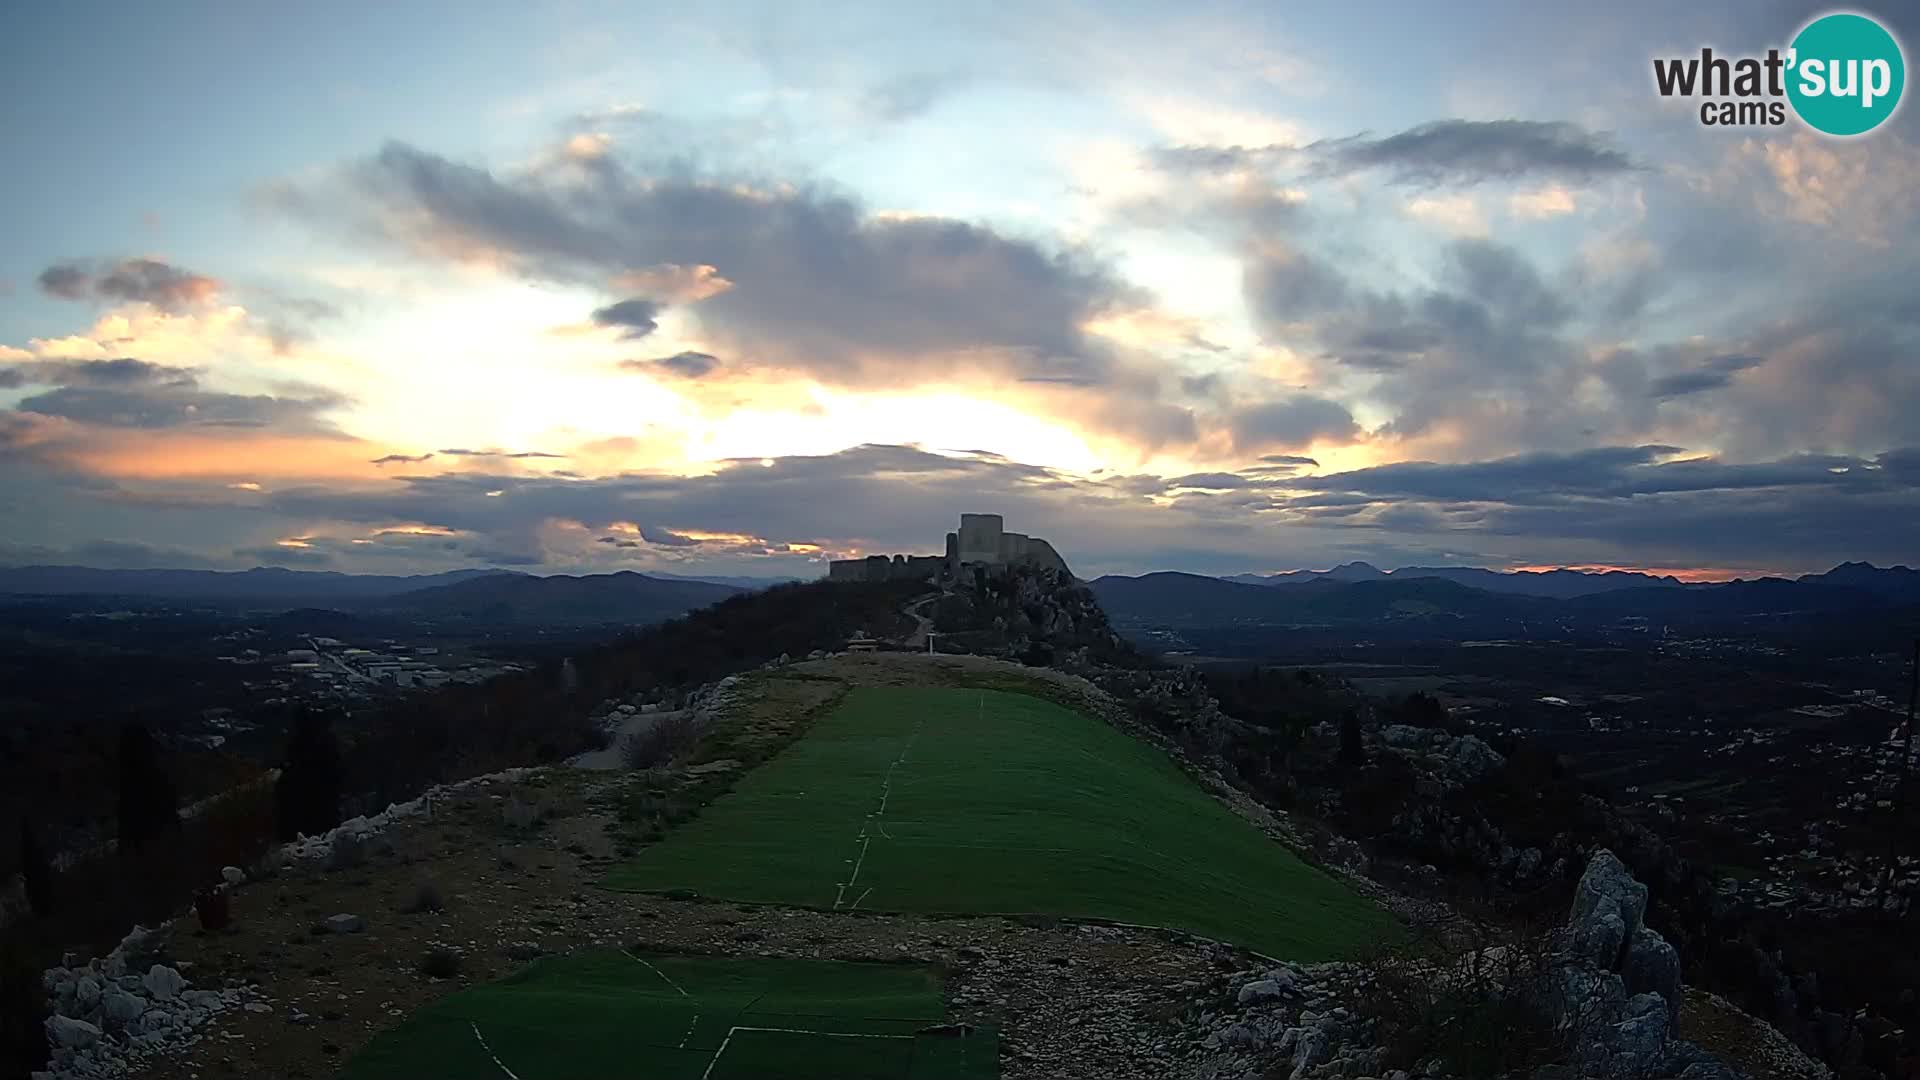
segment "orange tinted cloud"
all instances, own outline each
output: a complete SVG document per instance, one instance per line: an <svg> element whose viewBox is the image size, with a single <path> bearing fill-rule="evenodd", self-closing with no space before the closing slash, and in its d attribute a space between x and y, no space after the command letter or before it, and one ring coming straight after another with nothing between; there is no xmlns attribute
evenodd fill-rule
<svg viewBox="0 0 1920 1080"><path fill-rule="evenodd" d="M253 485L263 479L345 479L378 477L378 472L368 462L368 446L359 440L335 435L267 433L256 429L193 429L147 430L108 429L87 425L62 425L57 437L43 438L42 456L62 465L105 476L127 479L201 479Z"/></svg>

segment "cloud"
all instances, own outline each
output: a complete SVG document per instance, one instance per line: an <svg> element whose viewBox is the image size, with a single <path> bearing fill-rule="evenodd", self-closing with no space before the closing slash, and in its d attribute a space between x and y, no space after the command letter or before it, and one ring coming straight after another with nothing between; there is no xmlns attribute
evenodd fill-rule
<svg viewBox="0 0 1920 1080"><path fill-rule="evenodd" d="M193 273L159 260L147 258L128 258L100 267L77 261L56 264L43 271L37 279L42 290L58 298L76 300L92 297L111 301L147 303L162 311L175 312L211 302L221 289L220 283L213 278Z"/></svg>
<svg viewBox="0 0 1920 1080"><path fill-rule="evenodd" d="M290 568L333 566L336 561L333 553L320 548L303 545L274 544L258 546L235 548L232 552L233 557L256 566Z"/></svg>
<svg viewBox="0 0 1920 1080"><path fill-rule="evenodd" d="M662 371L674 376L689 379L700 379L712 373L719 365L718 359L710 354L694 351L683 351L674 355L648 360L624 360L617 365L624 370L643 373Z"/></svg>
<svg viewBox="0 0 1920 1080"><path fill-rule="evenodd" d="M168 386L131 388L73 384L30 396L17 403L16 410L103 426L157 429L191 426L262 427L329 429L319 415L349 403L343 395L320 391L304 397L231 394Z"/></svg>
<svg viewBox="0 0 1920 1080"><path fill-rule="evenodd" d="M450 457L519 459L563 459L568 455L537 451L521 451L513 452L497 450L480 450L465 448L442 448L436 453Z"/></svg>
<svg viewBox="0 0 1920 1080"><path fill-rule="evenodd" d="M1282 142L1263 145L1186 145L1158 148L1151 159L1162 168L1184 176L1289 173L1308 178L1334 178L1366 173L1380 174L1387 183L1419 187L1462 186L1537 178L1570 182L1587 182L1641 170L1641 166L1607 136L1568 122L1445 119L1426 123L1386 137L1361 134L1307 143ZM1547 187L1517 200L1516 212L1557 211L1571 198L1559 188ZM1459 221L1465 209L1457 205L1433 200L1430 210Z"/></svg>
<svg viewBox="0 0 1920 1080"><path fill-rule="evenodd" d="M968 372L1023 377L1084 374L1098 382L1113 367L1112 356L1085 336L1081 325L1114 307L1139 304L1132 290L1082 253L1054 250L980 226L937 217L891 218L870 214L854 200L812 188L761 188L720 178L705 181L683 173L637 176L611 155L585 177L499 176L397 142L352 165L335 185L279 186L268 196L281 210L319 222L353 226L435 257L500 264L534 279L596 284L658 266L714 266L732 287L705 297L696 310L707 336L829 382L908 384L934 373Z"/></svg>
<svg viewBox="0 0 1920 1080"><path fill-rule="evenodd" d="M652 544L665 547L692 547L700 545L700 540L664 528L641 526L640 533L643 539Z"/></svg>
<svg viewBox="0 0 1920 1080"><path fill-rule="evenodd" d="M661 310L660 305L651 300L635 298L622 301L594 310L591 315L592 321L599 326L623 328L622 340L637 340L645 337L658 328L657 318Z"/></svg>
<svg viewBox="0 0 1920 1080"><path fill-rule="evenodd" d="M1585 181L1637 170L1634 160L1604 136L1571 123L1517 120L1481 121L1450 119L1426 123L1385 138L1356 136L1308 147L1315 155L1315 169L1327 176L1376 171L1384 174L1389 182L1419 186L1462 185L1539 176Z"/></svg>
<svg viewBox="0 0 1920 1080"><path fill-rule="evenodd" d="M50 266L38 276L37 282L41 289L48 294L62 299L75 300L85 299L89 292L92 280L90 273L78 264L68 263Z"/></svg>
<svg viewBox="0 0 1920 1080"><path fill-rule="evenodd" d="M922 115L971 81L963 72L945 72L916 72L899 75L868 87L858 98L857 111L862 118L874 124L898 124Z"/></svg>
<svg viewBox="0 0 1920 1080"><path fill-rule="evenodd" d="M397 453L390 453L369 462L376 466L383 466L389 464L408 464L424 462L437 456L431 452L414 455L409 455Z"/></svg>
<svg viewBox="0 0 1920 1080"><path fill-rule="evenodd" d="M1296 394L1289 397L1245 407L1234 412L1229 420L1235 450L1249 453L1276 446L1304 446L1322 439L1341 442L1350 441L1359 434L1359 428L1345 406L1326 398L1308 394Z"/></svg>
<svg viewBox="0 0 1920 1080"><path fill-rule="evenodd" d="M47 360L29 361L0 368L0 380L11 386L41 385L103 387L124 387L140 385L189 388L198 384L198 373L193 369L161 365L129 357L88 360Z"/></svg>
<svg viewBox="0 0 1920 1080"><path fill-rule="evenodd" d="M617 289L659 298L668 303L692 304L733 288L733 283L719 273L715 266L704 264L695 265L662 264L617 274L611 284Z"/></svg>
<svg viewBox="0 0 1920 1080"><path fill-rule="evenodd" d="M1660 399L1675 398L1724 388L1732 384L1735 374L1765 364L1764 358L1744 355L1729 355L1708 358L1698 370L1684 371L1654 379L1649 386L1649 395Z"/></svg>

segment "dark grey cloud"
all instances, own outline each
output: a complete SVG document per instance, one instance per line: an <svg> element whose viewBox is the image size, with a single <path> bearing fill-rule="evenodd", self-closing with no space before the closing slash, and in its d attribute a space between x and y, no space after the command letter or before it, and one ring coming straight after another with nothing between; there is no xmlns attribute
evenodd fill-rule
<svg viewBox="0 0 1920 1080"><path fill-rule="evenodd" d="M438 454L453 457L520 459L564 459L567 455L536 451L518 451L484 450L465 448L442 448L437 451Z"/></svg>
<svg viewBox="0 0 1920 1080"><path fill-rule="evenodd" d="M162 365L129 357L98 360L36 360L0 367L0 384L15 387L30 385L109 387L152 386L190 388L197 384L198 374L194 369Z"/></svg>
<svg viewBox="0 0 1920 1080"><path fill-rule="evenodd" d="M1759 366L1765 362L1762 357L1731 355L1711 358L1696 370L1680 372L1655 379L1650 385L1649 392L1653 397L1665 399L1706 392L1730 386L1738 372Z"/></svg>
<svg viewBox="0 0 1920 1080"><path fill-rule="evenodd" d="M1467 184L1538 177L1586 181L1637 169L1634 160L1605 136L1572 123L1518 120L1480 121L1449 119L1427 123L1384 138L1358 136L1312 146L1316 170L1337 174L1379 170L1392 182L1416 185Z"/></svg>
<svg viewBox="0 0 1920 1080"><path fill-rule="evenodd" d="M1238 409L1230 415L1229 427L1236 450L1248 453L1275 446L1303 446L1316 440L1350 441L1359 434L1358 426L1345 406L1326 398L1303 393Z"/></svg>
<svg viewBox="0 0 1920 1080"><path fill-rule="evenodd" d="M37 279L42 290L59 298L73 300L92 298L123 302L143 302L165 311L176 311L210 301L219 291L220 283L213 278L191 272L162 261L148 258L127 258L101 266L75 260L49 266Z"/></svg>
<svg viewBox="0 0 1920 1080"><path fill-rule="evenodd" d="M1698 492L1819 487L1832 490L1886 492L1920 489L1897 468L1905 451L1893 451L1870 458L1844 455L1800 454L1765 462L1728 462L1710 457L1683 457L1679 447L1653 445L1604 447L1571 452L1541 452L1459 464L1407 461L1294 481L1301 489L1352 494L1374 501L1421 500L1526 504L1557 502L1569 498L1631 499L1638 496Z"/></svg>
<svg viewBox="0 0 1920 1080"><path fill-rule="evenodd" d="M408 464L424 462L436 456L433 452L414 455L409 455L397 453L391 453L370 461L371 465L384 466L388 464Z"/></svg>
<svg viewBox="0 0 1920 1080"><path fill-rule="evenodd" d="M1413 186L1463 186L1494 181L1517 181L1536 178L1585 183L1642 168L1608 136L1569 122L1556 121L1443 119L1427 123L1381 138L1367 133L1299 145L1235 146L1190 145L1158 148L1151 156L1160 169L1187 174L1221 174L1246 170L1326 178L1365 172L1380 172L1388 182Z"/></svg>
<svg viewBox="0 0 1920 1080"><path fill-rule="evenodd" d="M596 160L585 176L499 176L394 142L349 169L341 186L310 189L283 186L269 195L281 210L326 223L348 223L431 254L488 252L535 278L600 285L630 269L666 264L714 266L734 287L700 302L694 310L712 336L744 345L761 361L792 365L834 382L910 382L933 370L964 368L1019 377L1067 374L1104 379L1113 362L1080 328L1091 316L1142 299L1099 264L1071 251L1056 251L979 226L948 219L875 217L850 199L812 188L755 190L727 179L701 180L682 172L639 176L610 156Z"/></svg>
<svg viewBox="0 0 1920 1080"><path fill-rule="evenodd" d="M639 528L642 538L650 544L666 547L696 547L703 541L664 528L643 525Z"/></svg>
<svg viewBox="0 0 1920 1080"><path fill-rule="evenodd" d="M632 298L596 309L591 314L592 322L604 327L617 327L623 330L621 337L626 340L637 340L645 337L658 328L657 316L661 313L661 305L651 300L640 298Z"/></svg>
<svg viewBox="0 0 1920 1080"><path fill-rule="evenodd" d="M87 298L93 277L87 269L77 263L63 263L47 267L37 278L37 283L44 292L61 299L76 300Z"/></svg>
<svg viewBox="0 0 1920 1080"><path fill-rule="evenodd" d="M694 351L684 351L672 355L649 360L626 360L620 362L619 367L624 370L642 373L664 371L673 376L689 379L700 379L710 374L720 366L718 358L706 353Z"/></svg>
<svg viewBox="0 0 1920 1080"><path fill-rule="evenodd" d="M596 543L621 548L638 548L642 546L641 542L624 537L608 535L597 538Z"/></svg>
<svg viewBox="0 0 1920 1080"><path fill-rule="evenodd" d="M321 391L304 396L240 395L177 387L120 387L89 385L70 385L27 397L16 405L18 411L107 426L153 429L193 426L242 427L271 427L314 430L331 430L319 415L349 403L345 396Z"/></svg>

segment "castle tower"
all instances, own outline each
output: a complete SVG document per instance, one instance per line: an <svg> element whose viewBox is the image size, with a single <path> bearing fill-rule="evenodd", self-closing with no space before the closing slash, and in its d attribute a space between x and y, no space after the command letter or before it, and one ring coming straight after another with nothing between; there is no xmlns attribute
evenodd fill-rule
<svg viewBox="0 0 1920 1080"><path fill-rule="evenodd" d="M997 565L1005 561L1002 552L1003 517L997 514L962 514L958 538L959 557L960 563L979 563Z"/></svg>

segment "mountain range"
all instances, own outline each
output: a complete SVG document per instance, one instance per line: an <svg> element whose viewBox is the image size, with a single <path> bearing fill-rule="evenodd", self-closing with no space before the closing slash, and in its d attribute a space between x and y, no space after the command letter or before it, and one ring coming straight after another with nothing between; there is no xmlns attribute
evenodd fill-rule
<svg viewBox="0 0 1920 1080"><path fill-rule="evenodd" d="M1116 621L1171 626L1313 623L1427 619L1493 621L1566 618L1596 623L1632 617L1690 621L1842 613L1920 604L1920 573L1904 566L1881 568L1850 562L1818 575L1688 584L1673 578L1618 571L1594 573L1573 570L1503 573L1474 568L1409 568L1387 573L1360 562L1321 573L1217 578L1178 573L1101 577L1090 584L1103 607Z"/></svg>

